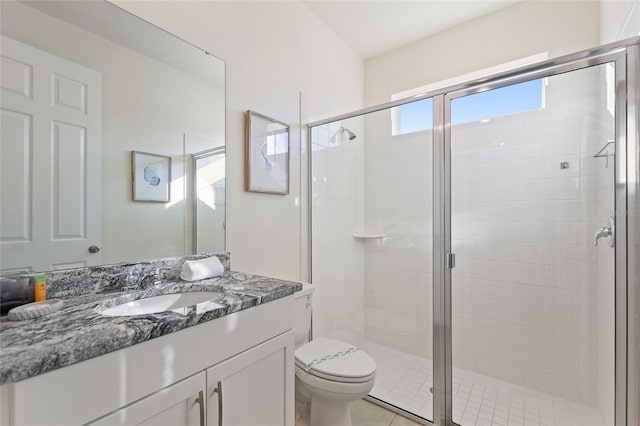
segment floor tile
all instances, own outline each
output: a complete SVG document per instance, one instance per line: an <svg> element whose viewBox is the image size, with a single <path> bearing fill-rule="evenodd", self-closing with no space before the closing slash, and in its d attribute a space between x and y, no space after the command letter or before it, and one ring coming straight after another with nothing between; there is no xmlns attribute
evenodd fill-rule
<svg viewBox="0 0 640 426"><path fill-rule="evenodd" d="M453 419L464 426L480 424L489 426L543 424L551 426L569 426L606 425L600 419L600 414L595 407L581 404L463 369L454 368L453 377ZM431 419L433 411L432 384L432 360L402 352L373 342L366 341L360 346L377 361L376 383L370 395L382 401L408 411L418 416Z"/></svg>

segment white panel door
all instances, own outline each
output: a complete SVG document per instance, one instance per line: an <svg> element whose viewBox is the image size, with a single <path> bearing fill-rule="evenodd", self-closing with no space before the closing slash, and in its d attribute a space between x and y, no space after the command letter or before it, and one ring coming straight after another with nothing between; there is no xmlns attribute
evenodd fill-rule
<svg viewBox="0 0 640 426"><path fill-rule="evenodd" d="M170 386L143 399L89 424L91 426L143 426L194 426L203 424L205 417L205 409L201 407L200 394L204 400L205 380L205 374L203 372Z"/></svg>
<svg viewBox="0 0 640 426"><path fill-rule="evenodd" d="M77 64L3 36L1 45L0 192L2 203L0 218L0 270L9 271L58 269L101 264L100 253L90 253L88 247L101 245L101 74Z"/></svg>

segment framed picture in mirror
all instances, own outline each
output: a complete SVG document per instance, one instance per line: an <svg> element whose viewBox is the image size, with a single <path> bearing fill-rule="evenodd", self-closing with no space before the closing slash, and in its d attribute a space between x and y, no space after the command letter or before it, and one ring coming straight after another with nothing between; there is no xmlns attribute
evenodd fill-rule
<svg viewBox="0 0 640 426"><path fill-rule="evenodd" d="M285 195L289 193L289 169L290 165L289 144L289 125L250 110L246 114L245 145L245 169L246 191Z"/></svg>
<svg viewBox="0 0 640 426"><path fill-rule="evenodd" d="M171 162L171 157L149 153L136 151L132 151L133 201L161 202L169 202L170 198Z"/></svg>

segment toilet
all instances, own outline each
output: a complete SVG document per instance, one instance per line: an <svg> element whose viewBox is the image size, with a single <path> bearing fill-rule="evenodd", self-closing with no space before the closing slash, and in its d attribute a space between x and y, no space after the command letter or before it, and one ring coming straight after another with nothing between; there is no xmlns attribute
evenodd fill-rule
<svg viewBox="0 0 640 426"><path fill-rule="evenodd" d="M310 426L352 426L350 403L367 395L373 388L376 370L376 363L367 353L350 344L341 341L323 337L316 337L309 342L311 322L312 304L314 287L309 284L303 284L303 290L295 293L295 327L296 341L295 360L296 394L310 401Z"/></svg>

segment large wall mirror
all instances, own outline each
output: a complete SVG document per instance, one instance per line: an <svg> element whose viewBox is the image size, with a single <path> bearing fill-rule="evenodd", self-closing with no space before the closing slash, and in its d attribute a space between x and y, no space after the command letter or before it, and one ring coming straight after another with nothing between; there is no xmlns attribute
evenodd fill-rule
<svg viewBox="0 0 640 426"><path fill-rule="evenodd" d="M225 251L225 62L105 1L1 1L1 38L0 241L0 268L3 273L52 270L184 255L205 251ZM134 201L132 191L132 151L149 153L161 158L170 157L170 174L149 163L141 173L147 185L162 187L169 184L169 202Z"/></svg>

